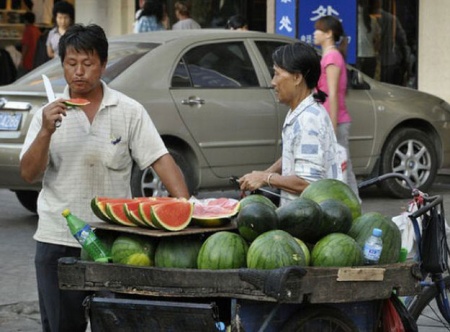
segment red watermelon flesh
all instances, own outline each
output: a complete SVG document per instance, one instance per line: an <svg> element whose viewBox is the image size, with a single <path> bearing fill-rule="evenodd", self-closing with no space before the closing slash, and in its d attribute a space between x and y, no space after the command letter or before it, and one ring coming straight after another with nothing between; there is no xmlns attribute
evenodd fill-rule
<svg viewBox="0 0 450 332"><path fill-rule="evenodd" d="M194 204L192 202L181 200L180 201L164 203L151 206L151 213L152 223L156 225L160 228L169 231L178 231L183 229L187 227L191 220L194 208Z"/></svg>
<svg viewBox="0 0 450 332"><path fill-rule="evenodd" d="M225 218L230 217L234 215L238 212L239 208L239 201L234 199L224 198L218 198L216 199L208 199L195 201L193 216L193 218Z"/></svg>
<svg viewBox="0 0 450 332"><path fill-rule="evenodd" d="M124 209L125 214L129 221L141 227L148 227L144 220L140 217L139 212L139 204L142 202L148 201L150 199L146 198L137 198L130 202L124 203L123 207Z"/></svg>
<svg viewBox="0 0 450 332"><path fill-rule="evenodd" d="M64 103L68 106L84 106L90 104L90 101L87 100L82 98L74 98L64 101Z"/></svg>
<svg viewBox="0 0 450 332"><path fill-rule="evenodd" d="M95 196L91 201L91 208L94 214L100 219L106 222L116 224L116 222L110 218L106 211L106 203L125 203L133 201L133 199L129 198L115 198L107 197Z"/></svg>
<svg viewBox="0 0 450 332"><path fill-rule="evenodd" d="M127 217L124 210L124 204L123 202L115 203L107 202L106 205L106 212L111 219L112 220L118 224L126 226L134 227L138 226L137 225L130 221Z"/></svg>
<svg viewBox="0 0 450 332"><path fill-rule="evenodd" d="M154 199L143 202L140 202L139 206L138 204L138 213L140 217L144 222L146 225L152 228L159 229L158 225L155 225L152 220L151 213L151 207L155 205L169 203L169 201L163 200L152 200Z"/></svg>

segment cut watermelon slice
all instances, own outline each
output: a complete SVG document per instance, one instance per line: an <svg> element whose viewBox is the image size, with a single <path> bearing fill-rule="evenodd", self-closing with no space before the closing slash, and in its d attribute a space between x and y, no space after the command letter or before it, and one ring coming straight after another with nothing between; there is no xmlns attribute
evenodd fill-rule
<svg viewBox="0 0 450 332"><path fill-rule="evenodd" d="M150 227L155 229L159 229L159 227L153 223L151 215L151 207L155 205L169 203L173 201L171 200L167 200L151 199L149 200L144 202L140 202L139 206L138 207L138 213L140 217L144 222L146 225Z"/></svg>
<svg viewBox="0 0 450 332"><path fill-rule="evenodd" d="M227 198L212 198L208 199L194 200L194 211L192 217L194 224L203 227L220 227L229 223L232 217L238 213L240 204L238 200Z"/></svg>
<svg viewBox="0 0 450 332"><path fill-rule="evenodd" d="M147 200L147 199L144 200L140 199L136 199L135 201L127 203L124 203L124 212L129 221L140 227L148 227L148 226L140 216L138 211L140 203Z"/></svg>
<svg viewBox="0 0 450 332"><path fill-rule="evenodd" d="M151 219L153 224L162 229L169 231L178 231L183 229L187 227L191 220L194 208L193 203L186 200L178 200L180 201L162 203L151 206Z"/></svg>
<svg viewBox="0 0 450 332"><path fill-rule="evenodd" d="M108 216L109 216L111 220L120 225L132 227L136 227L137 225L130 221L127 217L124 210L124 202L114 203L107 202L106 205L106 212Z"/></svg>
<svg viewBox="0 0 450 332"><path fill-rule="evenodd" d="M68 106L84 106L90 104L90 101L87 100L82 98L74 98L64 101L64 103Z"/></svg>
<svg viewBox="0 0 450 332"><path fill-rule="evenodd" d="M91 201L91 208L94 214L100 219L106 222L114 224L116 223L115 221L111 220L110 216L106 213L106 203L110 202L111 203L125 203L133 201L133 199L116 198L107 197L95 196Z"/></svg>

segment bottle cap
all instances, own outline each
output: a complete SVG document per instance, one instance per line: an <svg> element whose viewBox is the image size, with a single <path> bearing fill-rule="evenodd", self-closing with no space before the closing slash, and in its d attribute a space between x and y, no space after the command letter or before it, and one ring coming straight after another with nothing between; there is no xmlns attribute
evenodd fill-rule
<svg viewBox="0 0 450 332"><path fill-rule="evenodd" d="M63 216L66 217L70 214L71 214L70 210L69 209L65 209L62 213Z"/></svg>
<svg viewBox="0 0 450 332"><path fill-rule="evenodd" d="M401 248L400 253L399 262L405 262L407 260L408 250L405 248Z"/></svg>
<svg viewBox="0 0 450 332"><path fill-rule="evenodd" d="M374 228L373 231L372 235L373 234L375 236L380 237L382 234L382 230L378 228Z"/></svg>

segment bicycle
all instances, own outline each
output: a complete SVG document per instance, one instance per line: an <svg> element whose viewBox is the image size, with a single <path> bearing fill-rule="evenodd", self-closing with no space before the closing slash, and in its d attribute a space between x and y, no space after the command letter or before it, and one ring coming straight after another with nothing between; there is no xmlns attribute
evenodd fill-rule
<svg viewBox="0 0 450 332"><path fill-rule="evenodd" d="M419 330L427 330L433 327L442 327L450 331L450 307L449 303L450 283L449 268L447 262L449 254L449 250L446 238L445 225L445 217L442 196L438 195L434 196L429 196L415 188L410 179L401 174L395 173L389 173L379 177L362 182L357 186L361 189L390 178L397 178L404 182L411 189L414 202L418 209L408 215L413 226L417 247L417 251L414 260L417 261L420 271L420 280L421 292L417 295L411 298L407 298L405 302L407 309L417 323ZM429 230L435 230L437 238L430 235Z"/></svg>

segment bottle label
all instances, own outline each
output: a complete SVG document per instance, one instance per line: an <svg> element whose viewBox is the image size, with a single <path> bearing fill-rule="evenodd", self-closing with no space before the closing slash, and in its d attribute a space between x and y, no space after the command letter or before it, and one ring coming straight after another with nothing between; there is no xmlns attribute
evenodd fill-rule
<svg viewBox="0 0 450 332"><path fill-rule="evenodd" d="M381 253L382 249L378 247L371 246L365 245L364 248L364 256L366 260L373 261L377 262L379 260Z"/></svg>
<svg viewBox="0 0 450 332"><path fill-rule="evenodd" d="M76 233L75 232L74 236L77 240L83 247L87 245L88 245L95 240L95 233L94 235L89 225L86 224L85 226Z"/></svg>

